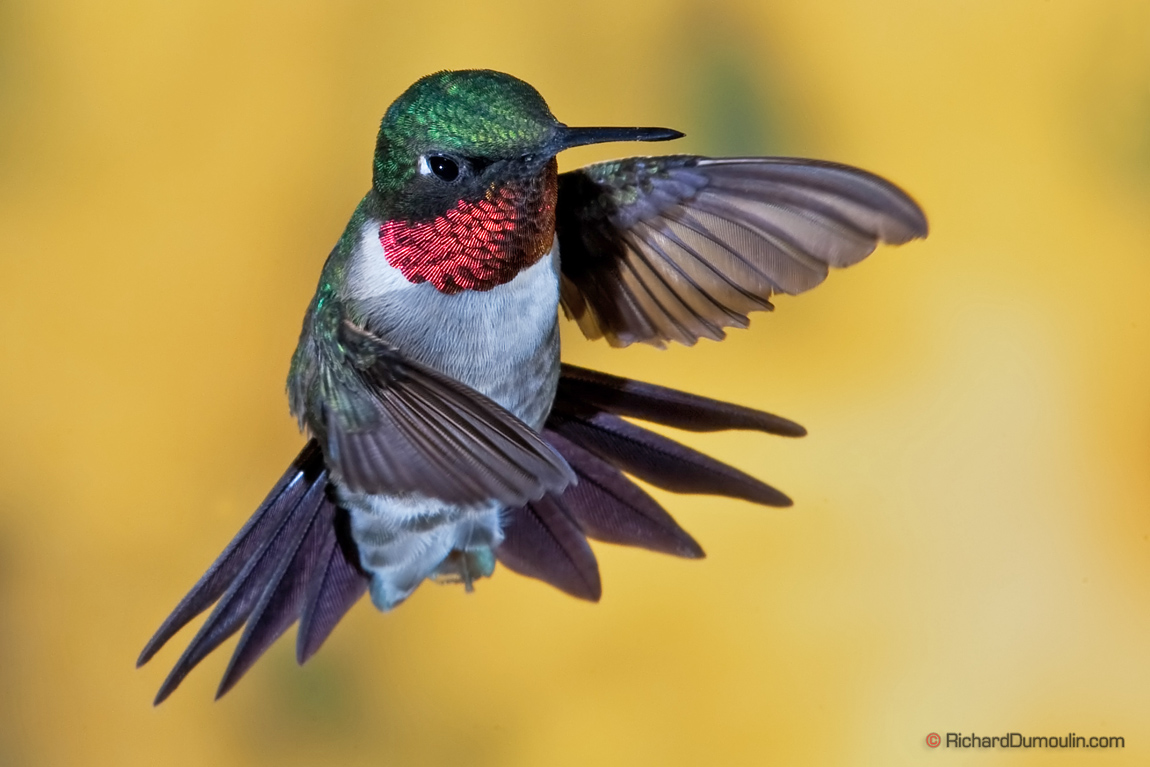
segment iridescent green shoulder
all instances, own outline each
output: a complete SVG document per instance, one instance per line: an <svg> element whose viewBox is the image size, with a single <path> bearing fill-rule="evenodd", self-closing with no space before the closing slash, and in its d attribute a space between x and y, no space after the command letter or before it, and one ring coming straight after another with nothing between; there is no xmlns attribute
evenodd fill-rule
<svg viewBox="0 0 1150 767"><path fill-rule="evenodd" d="M346 318L342 298L350 261L363 227L370 216L374 201L370 192L358 205L338 243L330 254L322 270L318 286L305 314L299 340L292 357L287 383L290 410L304 427L318 435L323 429L320 413L325 409L341 405L338 401L332 401L332 393L342 390L340 378L346 373L338 338L339 325Z"/></svg>
<svg viewBox="0 0 1150 767"><path fill-rule="evenodd" d="M634 203L644 194L652 191L652 181L668 178L673 171L691 168L697 165L699 157L692 155L669 155L653 157L634 157L603 162L587 166L575 172L584 174L597 184L601 186L615 204L621 207Z"/></svg>

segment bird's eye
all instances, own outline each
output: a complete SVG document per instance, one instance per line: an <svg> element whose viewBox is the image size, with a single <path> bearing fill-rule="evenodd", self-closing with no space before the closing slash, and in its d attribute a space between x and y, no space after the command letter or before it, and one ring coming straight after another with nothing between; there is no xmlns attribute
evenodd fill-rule
<svg viewBox="0 0 1150 767"><path fill-rule="evenodd" d="M459 175L459 166L455 161L447 157L441 156L431 156L427 158L427 163L432 173L444 181L449 182L456 180Z"/></svg>

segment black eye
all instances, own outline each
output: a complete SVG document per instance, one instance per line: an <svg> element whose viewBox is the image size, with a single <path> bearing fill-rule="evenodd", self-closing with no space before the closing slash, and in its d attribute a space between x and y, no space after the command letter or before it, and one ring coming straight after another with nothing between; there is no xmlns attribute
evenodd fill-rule
<svg viewBox="0 0 1150 767"><path fill-rule="evenodd" d="M427 158L428 166L435 175L441 179L448 182L454 181L459 175L459 167L457 163L448 157L440 156L431 156Z"/></svg>

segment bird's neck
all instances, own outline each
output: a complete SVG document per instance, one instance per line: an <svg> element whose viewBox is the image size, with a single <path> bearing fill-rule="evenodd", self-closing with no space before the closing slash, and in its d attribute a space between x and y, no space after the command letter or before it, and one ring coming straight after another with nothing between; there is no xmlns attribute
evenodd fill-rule
<svg viewBox="0 0 1150 767"><path fill-rule="evenodd" d="M425 221L408 221L397 218L384 220L379 229L379 237L388 263L412 283L429 282L441 293L455 293L466 290L486 291L509 281L549 252L555 232L555 210L557 195L557 164L553 159L539 175L492 184L479 200L462 200L439 216Z"/></svg>

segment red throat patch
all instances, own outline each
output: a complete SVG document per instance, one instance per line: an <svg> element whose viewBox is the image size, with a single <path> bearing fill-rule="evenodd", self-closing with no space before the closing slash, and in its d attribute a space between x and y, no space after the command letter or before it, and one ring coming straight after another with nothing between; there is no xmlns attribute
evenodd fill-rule
<svg viewBox="0 0 1150 767"><path fill-rule="evenodd" d="M425 222L386 221L380 228L380 239L388 263L399 270L412 283L429 282L442 293L455 293L464 290L486 291L511 280L522 270L534 264L551 249L554 235L557 192L557 162L553 160L539 177L490 187L484 198L477 201L462 201L438 218Z"/></svg>

